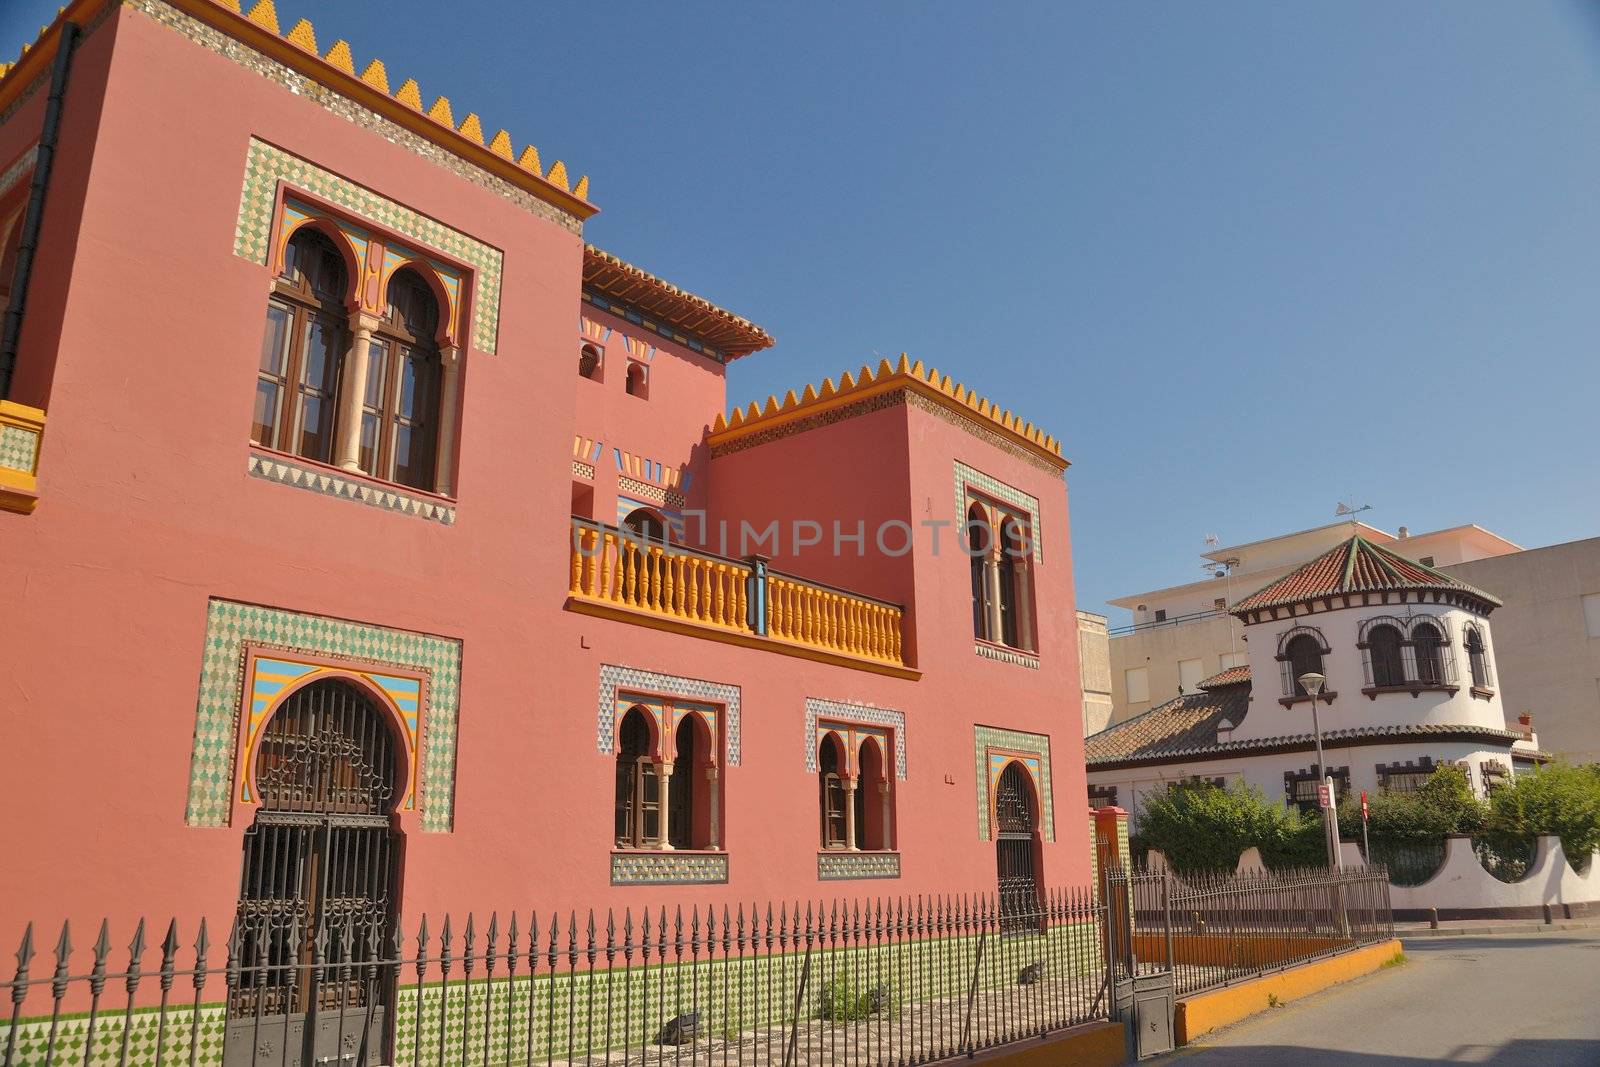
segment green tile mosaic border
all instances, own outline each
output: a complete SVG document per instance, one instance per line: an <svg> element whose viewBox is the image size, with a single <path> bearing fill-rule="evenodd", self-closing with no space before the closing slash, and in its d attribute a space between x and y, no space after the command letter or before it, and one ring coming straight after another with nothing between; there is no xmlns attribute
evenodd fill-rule
<svg viewBox="0 0 1600 1067"><path fill-rule="evenodd" d="M267 261L278 181L282 181L317 196L371 222L375 227L402 235L473 267L472 302L472 347L484 353L495 354L503 268L503 252L265 142L252 138L248 149L233 254L264 265Z"/></svg>
<svg viewBox="0 0 1600 1067"><path fill-rule="evenodd" d="M874 879L898 879L901 875L900 855L896 852L878 853L818 852L818 877L819 881Z"/></svg>
<svg viewBox="0 0 1600 1067"><path fill-rule="evenodd" d="M957 460L954 464L955 507L958 524L965 523L968 509L967 491L969 486L977 488L981 492L1027 513L1030 518L1034 563L1043 563L1042 544L1043 538L1038 499L967 465Z"/></svg>
<svg viewBox="0 0 1600 1067"><path fill-rule="evenodd" d="M424 831L449 832L453 826L461 641L447 638L214 598L208 604L185 821L191 826L214 827L228 826L241 714L245 642L260 643L307 653L410 667L430 673L426 707L419 712L422 718L421 826Z"/></svg>
<svg viewBox="0 0 1600 1067"><path fill-rule="evenodd" d="M980 725L974 725L974 761L976 780L978 833L981 840L990 840L988 800L989 782L987 750L991 747L1026 753L1038 757L1040 764L1040 778L1039 787L1044 835L1047 841L1054 841L1053 794L1049 739L1046 735Z"/></svg>
<svg viewBox="0 0 1600 1067"><path fill-rule="evenodd" d="M722 884L728 882L729 858L726 854L702 854L667 852L613 853L610 858L610 880L612 885Z"/></svg>

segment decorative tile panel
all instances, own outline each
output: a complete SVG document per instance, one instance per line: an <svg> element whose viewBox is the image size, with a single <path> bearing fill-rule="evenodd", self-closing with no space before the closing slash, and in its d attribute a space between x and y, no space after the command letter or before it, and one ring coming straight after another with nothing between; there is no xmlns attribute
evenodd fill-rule
<svg viewBox="0 0 1600 1067"><path fill-rule="evenodd" d="M818 879L824 881L870 879L898 879L901 874L900 855L895 853L818 852Z"/></svg>
<svg viewBox="0 0 1600 1067"><path fill-rule="evenodd" d="M453 525L456 515L455 507L438 499L416 495L404 490L345 476L325 468L302 463L280 456L252 451L248 454L247 472L254 477L421 518L447 525Z"/></svg>
<svg viewBox="0 0 1600 1067"><path fill-rule="evenodd" d="M1053 796L1049 738L1044 735L975 724L974 729L978 828L980 840L990 840L989 797L1001 771L1011 759L1021 758L1033 776L1040 803L1042 827L1046 841L1054 841Z"/></svg>
<svg viewBox="0 0 1600 1067"><path fill-rule="evenodd" d="M958 525L965 523L970 502L968 489L976 489L981 493L1007 504L1028 515L1035 563L1042 563L1042 534L1038 499L958 461L954 462L955 507Z"/></svg>
<svg viewBox="0 0 1600 1067"><path fill-rule="evenodd" d="M472 344L475 349L492 355L496 350L503 263L503 252L265 142L252 138L247 156L239 215L235 231L234 255L266 265L279 181L301 189L369 221L375 226L413 240L471 266L475 272L472 290Z"/></svg>
<svg viewBox="0 0 1600 1067"><path fill-rule="evenodd" d="M448 638L213 598L208 606L185 821L191 826L228 826L240 730L245 724L245 647L247 643L364 663L393 664L426 673L429 680L426 707L418 710L422 720L421 790L422 829L447 833L453 826L461 642Z"/></svg>
<svg viewBox="0 0 1600 1067"><path fill-rule="evenodd" d="M896 778L903 781L907 778L906 733L905 714L897 710L809 697L805 701L805 766L808 773L815 774L817 769L818 718L848 722L877 724L892 728L894 737Z"/></svg>
<svg viewBox="0 0 1600 1067"><path fill-rule="evenodd" d="M572 460L572 472L575 477L581 478L587 480L593 480L595 476L595 470L594 466L577 460Z"/></svg>
<svg viewBox="0 0 1600 1067"><path fill-rule="evenodd" d="M625 885L723 884L728 881L729 862L727 854L662 852L658 853L611 853L611 885Z"/></svg>
<svg viewBox="0 0 1600 1067"><path fill-rule="evenodd" d="M1035 655L1015 649L993 645L986 642L975 642L974 649L978 655L995 660L1038 670L1040 666L1039 658Z"/></svg>
<svg viewBox="0 0 1600 1067"><path fill-rule="evenodd" d="M36 469L39 434L26 427L0 422L0 467L29 473L33 473Z"/></svg>
<svg viewBox="0 0 1600 1067"><path fill-rule="evenodd" d="M740 690L737 686L678 676L672 676L619 665L604 664L600 667L597 715L597 747L599 754L614 754L616 724L618 719L619 690L641 690L645 692L700 699L721 705L726 714L726 763L731 766L740 765Z"/></svg>

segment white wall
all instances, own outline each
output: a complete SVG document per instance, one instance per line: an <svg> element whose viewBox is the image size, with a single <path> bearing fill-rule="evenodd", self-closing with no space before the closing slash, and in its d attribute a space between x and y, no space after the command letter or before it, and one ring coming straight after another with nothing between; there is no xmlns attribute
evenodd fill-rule
<svg viewBox="0 0 1600 1067"><path fill-rule="evenodd" d="M1498 693L1486 699L1472 694L1464 637L1464 624L1474 622L1485 636L1493 666L1495 644L1488 620L1464 609L1434 603L1343 608L1247 626L1245 630L1252 672L1252 693L1249 713L1233 739L1255 739L1311 731L1310 704L1302 702L1286 709L1278 703L1283 694L1278 649L1279 639L1298 625L1317 629L1331 648L1322 658L1327 690L1334 699L1319 701L1318 714L1323 732L1377 726L1428 723L1506 728L1505 717ZM1362 652L1357 646L1360 624L1371 617L1390 615L1406 619L1426 613L1446 622L1455 665L1456 691L1386 692L1369 698L1361 692L1365 684Z"/></svg>

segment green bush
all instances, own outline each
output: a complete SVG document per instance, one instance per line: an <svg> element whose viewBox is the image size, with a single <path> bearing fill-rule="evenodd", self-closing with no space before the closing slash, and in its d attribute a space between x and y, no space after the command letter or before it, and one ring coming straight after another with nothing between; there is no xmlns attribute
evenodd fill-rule
<svg viewBox="0 0 1600 1067"><path fill-rule="evenodd" d="M1487 821L1486 806L1475 797L1465 771L1455 766L1444 766L1437 769L1418 790L1407 793L1378 792L1369 797L1368 837L1376 844L1407 844L1439 840L1451 834L1475 834L1483 831ZM1338 813L1342 839L1359 841L1361 833L1359 798L1351 794L1340 803Z"/></svg>
<svg viewBox="0 0 1600 1067"><path fill-rule="evenodd" d="M1146 794L1139 824L1141 842L1149 848L1158 849L1177 873L1233 871L1245 849L1279 841L1283 834L1283 826L1293 816L1281 805L1268 801L1260 790L1236 780L1225 789L1209 784L1185 784L1163 792Z"/></svg>
<svg viewBox="0 0 1600 1067"><path fill-rule="evenodd" d="M1491 795L1486 830L1490 838L1521 839L1540 834L1558 835L1570 862L1581 866L1600 844L1600 765L1575 766L1558 760L1532 772L1519 773L1507 784L1496 789Z"/></svg>

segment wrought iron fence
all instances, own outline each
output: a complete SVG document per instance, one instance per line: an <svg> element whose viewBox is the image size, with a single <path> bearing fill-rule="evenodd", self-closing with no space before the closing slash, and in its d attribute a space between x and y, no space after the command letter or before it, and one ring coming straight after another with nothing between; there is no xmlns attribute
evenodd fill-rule
<svg viewBox="0 0 1600 1067"><path fill-rule="evenodd" d="M1387 885L1380 873L1305 872L1189 882L1110 867L1098 888L1041 890L1029 901L974 895L707 907L688 904L609 911L420 917L414 927L397 919L285 914L281 925L237 921L220 942L205 923L115 931L103 921L87 950L65 924L49 949L27 927L11 980L0 983L10 1014L0 1019L4 1065L269 1067L510 1064L907 1065L948 1058L1110 1017L1117 980L1173 966L1180 994L1350 947L1389 932Z"/></svg>
<svg viewBox="0 0 1600 1067"><path fill-rule="evenodd" d="M1334 871L1323 868L1265 870L1235 874L1178 877L1168 872L1114 872L1107 885L1111 911L1116 912L1119 883L1125 879L1132 903L1132 928L1129 940L1135 964L1169 966L1175 973L1175 988L1179 996L1212 989L1393 937L1388 875L1382 868L1361 867Z"/></svg>

